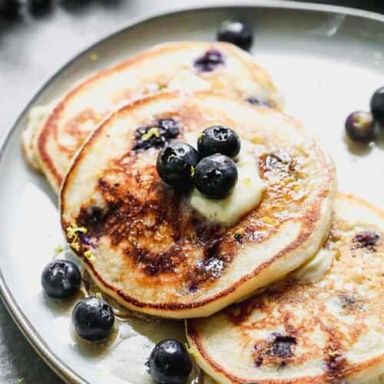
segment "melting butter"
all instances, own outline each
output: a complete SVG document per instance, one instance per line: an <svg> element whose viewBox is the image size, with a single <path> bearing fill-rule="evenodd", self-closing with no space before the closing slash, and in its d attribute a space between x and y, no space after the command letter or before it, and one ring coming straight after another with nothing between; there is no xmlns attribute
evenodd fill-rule
<svg viewBox="0 0 384 384"><path fill-rule="evenodd" d="M332 252L328 249L322 248L314 257L301 267L292 274L294 278L302 282L309 283L314 283L320 281L326 273L331 266L333 262L334 257Z"/></svg>
<svg viewBox="0 0 384 384"><path fill-rule="evenodd" d="M262 181L259 175L259 171L257 159L250 151L251 145L243 141L242 148L237 161L238 179L237 183L230 195L223 199L209 199L195 189L192 193L190 199L190 205L203 216L210 221L219 223L228 226L235 224L247 213L256 208L260 203L264 192L266 188L266 184Z"/></svg>

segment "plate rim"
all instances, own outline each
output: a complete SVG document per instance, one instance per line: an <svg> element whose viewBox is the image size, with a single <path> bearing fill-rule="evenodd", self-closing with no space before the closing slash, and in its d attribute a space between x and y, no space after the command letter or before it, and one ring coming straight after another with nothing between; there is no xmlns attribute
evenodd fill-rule
<svg viewBox="0 0 384 384"><path fill-rule="evenodd" d="M202 5L201 3L177 6L154 12L134 18L123 26L110 33L106 34L98 40L79 51L69 60L45 80L31 99L19 114L16 119L5 132L0 140L0 164L3 160L4 153L21 120L30 108L49 85L53 81L65 70L82 56L93 50L97 46L107 40L143 23L154 21L161 18L194 11L201 11L230 8L252 8L297 10L323 12L358 17L384 23L384 15L371 11L362 10L343 6L302 2L277 0L273 2L269 0L253 1L241 0L235 3L226 0L222 0L211 4ZM31 323L18 304L7 284L2 270L0 268L0 296L4 305L14 322L25 338L46 364L63 380L67 383L82 384L87 384L87 381L66 364L63 360L52 351Z"/></svg>

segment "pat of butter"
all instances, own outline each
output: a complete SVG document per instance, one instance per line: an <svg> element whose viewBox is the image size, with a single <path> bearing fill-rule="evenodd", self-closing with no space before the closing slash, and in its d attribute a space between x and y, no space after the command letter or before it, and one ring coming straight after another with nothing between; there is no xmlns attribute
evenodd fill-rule
<svg viewBox="0 0 384 384"><path fill-rule="evenodd" d="M333 262L333 254L329 249L322 248L314 257L301 267L292 274L294 278L302 282L309 283L314 283L320 281L331 266Z"/></svg>
<svg viewBox="0 0 384 384"><path fill-rule="evenodd" d="M180 90L190 92L203 91L211 89L211 83L201 78L189 70L185 69L176 73L172 80L168 84L168 90Z"/></svg>
<svg viewBox="0 0 384 384"><path fill-rule="evenodd" d="M260 179L257 159L248 151L249 145L245 145L244 140L241 146L243 146L237 162L238 180L236 185L230 195L223 199L209 199L195 189L192 193L190 199L190 203L192 207L208 220L229 226L237 223L243 216L257 207L260 203L266 187L265 183Z"/></svg>

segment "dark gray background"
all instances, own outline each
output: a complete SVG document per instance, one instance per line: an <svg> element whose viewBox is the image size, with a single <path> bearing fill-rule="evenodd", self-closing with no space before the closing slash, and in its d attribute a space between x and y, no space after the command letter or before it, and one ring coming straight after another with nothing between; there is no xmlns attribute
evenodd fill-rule
<svg viewBox="0 0 384 384"><path fill-rule="evenodd" d="M204 1L190 0L64 0L55 4L48 13L33 16L23 10L21 17L15 20L0 20L0 135L4 135L28 102L47 79L64 64L77 53L105 35L118 29L137 16L142 16L166 9L173 9L198 3L204 4ZM41 360L29 345L13 323L0 301L0 382L5 384L30 383L58 384L62 382ZM329 1L323 0L317 2L359 7L384 13L384 0L339 0Z"/></svg>

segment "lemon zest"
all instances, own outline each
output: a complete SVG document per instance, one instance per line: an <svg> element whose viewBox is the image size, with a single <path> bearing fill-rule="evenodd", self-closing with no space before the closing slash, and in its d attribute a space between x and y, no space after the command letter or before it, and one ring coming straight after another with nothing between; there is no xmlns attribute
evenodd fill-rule
<svg viewBox="0 0 384 384"><path fill-rule="evenodd" d="M72 247L75 251L79 252L80 250L80 245L78 241L75 240L70 243L71 249Z"/></svg>
<svg viewBox="0 0 384 384"><path fill-rule="evenodd" d="M98 55L95 53L91 53L89 56L90 61L94 62L98 60Z"/></svg>
<svg viewBox="0 0 384 384"><path fill-rule="evenodd" d="M59 245L55 247L54 251L55 255L59 255L61 253L65 250L65 246Z"/></svg>
<svg viewBox="0 0 384 384"><path fill-rule="evenodd" d="M188 353L195 359L198 357L198 353L191 347L186 343L185 342L185 347Z"/></svg>
<svg viewBox="0 0 384 384"><path fill-rule="evenodd" d="M250 187L252 182L250 177L246 177L243 181L243 183L246 187Z"/></svg>
<svg viewBox="0 0 384 384"><path fill-rule="evenodd" d="M153 137L160 137L160 131L158 127L150 127L152 128L148 129L146 133L142 135L141 139L144 141L146 141L152 138Z"/></svg>
<svg viewBox="0 0 384 384"><path fill-rule="evenodd" d="M89 261L94 262L96 259L93 251L89 249L84 252L84 257L88 259Z"/></svg>
<svg viewBox="0 0 384 384"><path fill-rule="evenodd" d="M72 239L76 239L78 238L78 234L81 233L85 234L87 233L87 229L84 227L79 227L73 220L70 225L66 228L67 236L70 240Z"/></svg>

